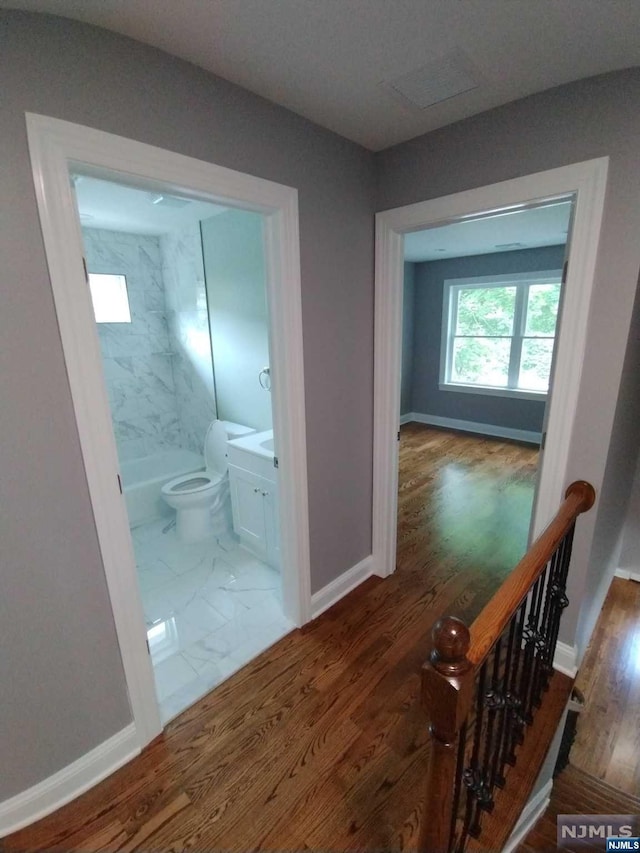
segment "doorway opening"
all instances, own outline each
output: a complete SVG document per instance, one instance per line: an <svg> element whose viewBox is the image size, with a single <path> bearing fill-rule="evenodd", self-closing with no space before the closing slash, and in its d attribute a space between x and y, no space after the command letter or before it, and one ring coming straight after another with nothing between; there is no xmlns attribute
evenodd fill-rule
<svg viewBox="0 0 640 853"><path fill-rule="evenodd" d="M373 561L375 573L383 577L395 571L397 550L398 474L398 439L400 430L404 249L405 238L412 233L484 216L491 216L574 197L575 205L561 315L554 346L553 394L548 408L544 452L539 468L531 525L532 537L539 535L553 517L570 480L569 453L580 387L582 362L587 340L587 326L605 193L608 159L600 158L378 213L376 219L375 358L374 407Z"/></svg>
<svg viewBox="0 0 640 853"><path fill-rule="evenodd" d="M295 189L106 133L47 117L27 114L27 127L33 175L51 281L88 485L131 707L138 751L161 732L163 725L158 703L134 553L99 339L85 263L83 240L70 174L118 183L162 198L167 195L179 201L168 207L188 209L191 201L235 213L250 212L261 221L268 324L268 359L259 369L268 368L270 391L259 387L260 394L270 396L274 437L265 438L263 428L252 434L259 437L256 458L278 461L276 499L283 614L296 627L310 619L309 536L297 196ZM128 286L121 274L113 289L121 298L108 308L121 312L112 323L136 317L136 305L123 305ZM200 367L207 362L205 341L212 341L211 329L197 328L189 333L192 347L201 356ZM216 473L224 463L241 466L239 456L234 460L215 451L217 440L211 443ZM209 473L201 465L176 475L206 479ZM175 414L165 419L155 412L154 419L158 435L163 435L162 424L176 424ZM228 434L215 411L217 432L228 449ZM212 412L197 405L198 416L206 421ZM169 335L161 322L153 323L155 333ZM204 312L202 286L195 303ZM115 355L119 341L107 334ZM263 510L268 497L257 492ZM150 286L150 302L160 299ZM165 640L163 628L158 630L158 642ZM194 443L200 442L202 419Z"/></svg>
<svg viewBox="0 0 640 853"><path fill-rule="evenodd" d="M279 547L276 456L270 393L264 377L270 375L269 341L262 214L171 195L156 188L152 192L75 172L72 176L122 483L161 718L167 722L295 626L283 613Z"/></svg>
<svg viewBox="0 0 640 853"><path fill-rule="evenodd" d="M398 561L402 565L407 551L427 564L435 555L499 584L526 552L534 502L540 449L552 387L554 346L562 302L562 284L572 216L573 197L496 213L484 214L405 235L404 254L399 464Z"/></svg>

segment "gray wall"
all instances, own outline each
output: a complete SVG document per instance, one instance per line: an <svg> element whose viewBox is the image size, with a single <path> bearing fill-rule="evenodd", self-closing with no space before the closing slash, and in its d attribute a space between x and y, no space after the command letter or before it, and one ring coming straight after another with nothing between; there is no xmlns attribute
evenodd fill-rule
<svg viewBox="0 0 640 853"><path fill-rule="evenodd" d="M216 402L219 418L251 427L260 431L272 428L271 394L259 384L259 372L269 365L269 330L266 297L266 281L262 215L251 211L232 210L202 221L201 225L207 297L216 389Z"/></svg>
<svg viewBox="0 0 640 853"><path fill-rule="evenodd" d="M414 334L414 321L415 263L404 263L404 272L403 312L402 331L401 378L401 399L400 414L404 415L412 411L412 381Z"/></svg>
<svg viewBox="0 0 640 853"><path fill-rule="evenodd" d="M0 255L3 261L0 366L0 505L2 509L2 569L0 573L1 684L10 686L0 704L0 802L51 775L124 727L131 718L73 412L39 224L25 130L25 110L66 119L297 187L299 192L312 576L315 591L371 552L373 267L373 162L371 154L289 112L164 53L103 30L64 19L5 11L0 13L0 219Z"/></svg>
<svg viewBox="0 0 640 853"><path fill-rule="evenodd" d="M546 403L541 401L439 390L439 380L444 282L448 279L561 269L564 258L564 246L558 246L448 259L415 264L414 327L411 411L419 413L501 426L513 429L541 432Z"/></svg>
<svg viewBox="0 0 640 853"><path fill-rule="evenodd" d="M640 420L637 416L639 362L635 350L624 359L640 265L640 174L637 145L640 134L640 69L634 69L574 83L517 101L377 154L378 183L377 210L400 206L608 154L610 162L603 226L599 246L588 338L579 395L577 417L569 461L569 480L586 477L600 493L596 508L579 522L569 589L571 602L563 621L561 639L583 650L615 561L614 544L618 539L631 486L635 456L640 437ZM577 625L584 597L583 617Z"/></svg>
<svg viewBox="0 0 640 853"><path fill-rule="evenodd" d="M638 436L640 421L640 292L638 289L632 316L611 439L601 493L601 504L606 501L606 513L601 509L596 518L592 549L584 582L585 598L578 625L577 638L581 648L587 643L602 606L613 573L617 567L631 568L628 550L621 554L621 548L627 548L638 540L638 517L633 514L638 505L637 459L640 465L640 441Z"/></svg>
<svg viewBox="0 0 640 853"><path fill-rule="evenodd" d="M619 568L640 575L640 454L636 467L631 497L628 505L624 530L620 543L621 547L619 563Z"/></svg>

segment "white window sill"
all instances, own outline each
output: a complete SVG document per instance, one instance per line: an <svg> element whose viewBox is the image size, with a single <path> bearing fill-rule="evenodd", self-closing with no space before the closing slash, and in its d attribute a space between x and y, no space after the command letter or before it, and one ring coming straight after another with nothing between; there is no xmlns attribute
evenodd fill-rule
<svg viewBox="0 0 640 853"><path fill-rule="evenodd" d="M547 397L547 393L516 389L498 388L475 385L467 385L448 383L439 383L439 389L442 391L451 391L477 395L508 397L520 399L534 400L542 402L546 401Z"/></svg>

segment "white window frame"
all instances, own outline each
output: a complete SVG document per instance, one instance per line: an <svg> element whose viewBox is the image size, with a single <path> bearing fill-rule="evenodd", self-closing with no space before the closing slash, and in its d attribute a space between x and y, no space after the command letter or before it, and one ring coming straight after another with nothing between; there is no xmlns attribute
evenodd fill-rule
<svg viewBox="0 0 640 853"><path fill-rule="evenodd" d="M515 387L518 379L525 328L527 303L526 296L529 286L537 284L558 284L562 278L562 270L549 270L540 272L507 274L456 279L448 279L444 281L439 385L440 390L493 396L512 397L520 399L546 400L548 393L527 389L519 389ZM513 334L508 336L512 340L509 366L508 387L500 387L453 382L449 377L453 358L453 348L458 296L462 290L469 289L491 288L496 287L516 286L515 312ZM560 306L563 302L561 293Z"/></svg>

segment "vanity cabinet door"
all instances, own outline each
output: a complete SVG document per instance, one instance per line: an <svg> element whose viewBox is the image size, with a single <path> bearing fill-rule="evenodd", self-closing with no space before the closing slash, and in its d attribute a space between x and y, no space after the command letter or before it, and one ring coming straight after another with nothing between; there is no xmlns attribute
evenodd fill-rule
<svg viewBox="0 0 640 853"><path fill-rule="evenodd" d="M272 484L263 478L246 470L229 465L229 471L234 530L240 538L243 545L261 559L267 560L267 533L264 492L268 490Z"/></svg>
<svg viewBox="0 0 640 853"><path fill-rule="evenodd" d="M266 552L267 550L266 562L271 566L279 570L281 566L281 557L279 535L279 528L277 482L267 482L263 497L264 503L266 538Z"/></svg>

